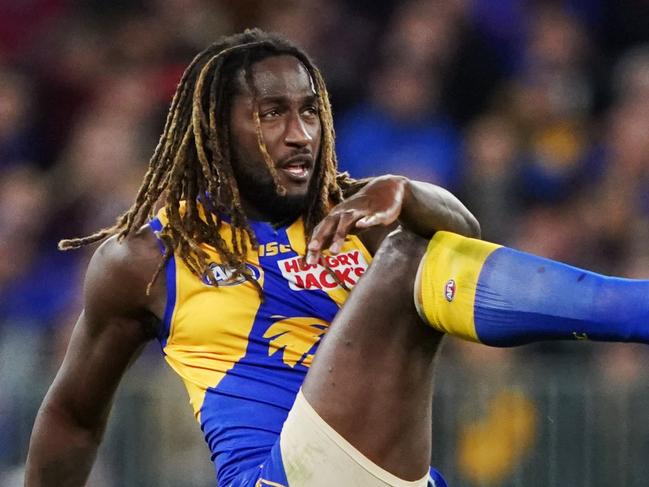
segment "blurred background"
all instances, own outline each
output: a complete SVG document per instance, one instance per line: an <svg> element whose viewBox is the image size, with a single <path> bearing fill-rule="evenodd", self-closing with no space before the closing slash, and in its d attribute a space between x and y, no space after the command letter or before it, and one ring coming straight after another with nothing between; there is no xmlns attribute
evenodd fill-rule
<svg viewBox="0 0 649 487"><path fill-rule="evenodd" d="M481 221L484 238L603 273L638 278L649 276L649 2L642 0L569 0L552 2L507 0L219 0L0 0L0 486L22 485L23 466L34 415L60 363L72 327L81 308L81 281L91 250L62 253L55 249L59 238L91 234L129 207L158 138L175 85L192 57L219 36L255 26L280 32L305 48L323 71L333 100L340 166L356 177L396 172L440 184L459 194ZM509 350L491 349L447 339L437 366L433 462L454 486L646 486L649 475L649 352L642 346L582 343L544 344ZM129 373L120 393L90 486L213 486L213 468L181 383L168 370L153 343Z"/></svg>

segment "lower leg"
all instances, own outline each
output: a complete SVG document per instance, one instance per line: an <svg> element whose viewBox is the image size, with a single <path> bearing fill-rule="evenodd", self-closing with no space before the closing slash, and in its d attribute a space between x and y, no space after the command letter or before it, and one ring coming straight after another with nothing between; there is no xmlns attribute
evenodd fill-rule
<svg viewBox="0 0 649 487"><path fill-rule="evenodd" d="M629 341L649 343L649 281L614 278L601 275L504 247L439 231L430 244L418 274L415 293L421 315L436 329L462 338L496 346L512 346L543 340L566 339L588 339L604 341Z"/></svg>
<svg viewBox="0 0 649 487"><path fill-rule="evenodd" d="M333 323L318 351L303 386L305 397L322 418L350 443L376 464L397 476L409 480L418 479L425 475L430 462L431 442L433 360L441 335L435 331L422 325L414 307L412 292L417 265L425 250L426 241L407 232L397 231L387 237L366 274L356 287Z"/></svg>

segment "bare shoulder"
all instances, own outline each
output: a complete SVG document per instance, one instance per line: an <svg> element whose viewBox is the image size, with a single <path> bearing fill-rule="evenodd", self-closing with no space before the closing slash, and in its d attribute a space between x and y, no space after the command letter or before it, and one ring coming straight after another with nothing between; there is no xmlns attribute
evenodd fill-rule
<svg viewBox="0 0 649 487"><path fill-rule="evenodd" d="M40 441L46 441L51 425L61 421L71 421L75 431L90 431L94 442L101 436L115 390L128 367L138 355L147 341L153 338L159 321L152 305L156 296L164 296L164 282L160 283L147 295L146 288L160 262L162 254L157 245L157 240L151 231L147 228L121 241L114 237L108 239L97 248L88 266L84 289L84 307L73 330L64 361L45 400L41 415L45 415L43 430Z"/></svg>
<svg viewBox="0 0 649 487"><path fill-rule="evenodd" d="M160 300L164 298L164 273L158 276L149 294L147 294L147 287L161 263L162 254L159 242L148 227L143 227L140 231L123 239L113 236L101 244L95 252L89 264L85 281L85 309L87 313L113 314L117 313L123 316L138 316L147 312L157 315Z"/></svg>

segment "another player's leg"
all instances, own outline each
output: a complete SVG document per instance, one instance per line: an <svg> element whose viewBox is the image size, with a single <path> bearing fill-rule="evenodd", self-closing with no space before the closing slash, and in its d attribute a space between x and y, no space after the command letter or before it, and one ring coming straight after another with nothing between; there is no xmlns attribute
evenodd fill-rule
<svg viewBox="0 0 649 487"><path fill-rule="evenodd" d="M356 287L334 322L320 347L303 386L303 396L299 396L282 433L282 456L290 485L369 485L425 485L431 452L431 440L433 359L442 334L422 325L415 309L412 294L417 266L425 251L427 241L407 232L397 231L387 237L366 274ZM321 475L336 474L353 460L356 464L349 474L364 476L362 482L355 477L334 481L318 477L318 463L330 458L333 464L322 466ZM292 447L286 436L310 438L313 434L328 446L323 446L320 440Z"/></svg>
<svg viewBox="0 0 649 487"><path fill-rule="evenodd" d="M589 339L593 340L649 343L649 281L608 277L508 248L446 232L438 232L431 241L419 270L416 284L415 297L421 316L436 329L462 338L495 346L513 346L541 340L566 339Z"/></svg>

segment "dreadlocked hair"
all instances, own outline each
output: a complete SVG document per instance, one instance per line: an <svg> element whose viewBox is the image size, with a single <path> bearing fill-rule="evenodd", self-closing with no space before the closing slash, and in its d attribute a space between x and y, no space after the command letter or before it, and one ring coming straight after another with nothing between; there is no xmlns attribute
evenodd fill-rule
<svg viewBox="0 0 649 487"><path fill-rule="evenodd" d="M154 217L156 204L164 193L164 206L168 221L158 236L165 244L165 253L147 288L148 292L170 256L176 253L197 277L216 284L208 268L208 255L200 246L205 244L215 249L223 263L231 267L235 275L251 281L261 291L251 272L244 264L248 246L257 247L257 240L242 206L239 190L232 165L229 128L230 102L237 89L237 74L243 70L245 80L253 94L253 116L256 124L259 147L279 195L286 191L279 183L274 164L263 140L251 70L253 64L271 56L292 55L304 65L313 81L318 100L322 135L320 150L303 216L305 235L307 240L318 222L324 218L329 208L360 189L366 182L352 180L347 173L337 173L332 112L328 94L322 76L311 60L302 50L279 36L256 29L251 29L238 34L222 38L197 55L184 72L175 92L164 127L133 205L117 219L114 225L82 238L67 239L59 242L59 250L74 249L103 240L114 235L120 240L134 233ZM220 234L222 215L228 216L232 229L231 242L226 242Z"/></svg>

